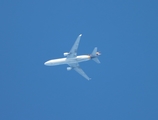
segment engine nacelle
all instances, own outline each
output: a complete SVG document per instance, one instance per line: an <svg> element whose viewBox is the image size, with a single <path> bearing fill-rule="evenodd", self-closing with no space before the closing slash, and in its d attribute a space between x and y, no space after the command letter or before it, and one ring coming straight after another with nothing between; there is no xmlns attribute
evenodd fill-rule
<svg viewBox="0 0 158 120"><path fill-rule="evenodd" d="M68 72L69 71L72 70L72 67L67 67Z"/></svg>
<svg viewBox="0 0 158 120"><path fill-rule="evenodd" d="M65 56L68 56L70 54L66 52L62 54Z"/></svg>

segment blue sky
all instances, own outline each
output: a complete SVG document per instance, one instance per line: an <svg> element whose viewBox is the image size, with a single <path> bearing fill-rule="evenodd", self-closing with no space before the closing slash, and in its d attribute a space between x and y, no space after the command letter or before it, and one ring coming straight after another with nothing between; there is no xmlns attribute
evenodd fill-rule
<svg viewBox="0 0 158 120"><path fill-rule="evenodd" d="M124 0L119 1L115 0L101 0L97 1L93 0L89 1L81 0L80 1L70 0L66 1L62 0L57 1L51 0L44 1L40 0L30 0L24 1L14 0L0 0L0 46L1 61L0 84L0 120L63 120L67 119L72 120L90 119L95 120L158 120L158 62L158 15L157 0L140 0L136 1ZM83 34L77 54L88 54L92 52L93 48L97 46L102 54L99 58L101 62L99 65L92 61L81 63L80 65L83 69L93 80L88 81L74 71L66 71L67 65L51 67L44 66L43 62L54 58L63 57L63 53L69 51L77 37L81 33Z"/></svg>

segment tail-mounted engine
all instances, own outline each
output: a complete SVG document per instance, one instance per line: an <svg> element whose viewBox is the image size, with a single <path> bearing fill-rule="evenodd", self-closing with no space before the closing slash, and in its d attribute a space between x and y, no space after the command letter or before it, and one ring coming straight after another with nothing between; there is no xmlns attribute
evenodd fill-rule
<svg viewBox="0 0 158 120"><path fill-rule="evenodd" d="M97 57L98 56L102 54L100 52L96 52Z"/></svg>

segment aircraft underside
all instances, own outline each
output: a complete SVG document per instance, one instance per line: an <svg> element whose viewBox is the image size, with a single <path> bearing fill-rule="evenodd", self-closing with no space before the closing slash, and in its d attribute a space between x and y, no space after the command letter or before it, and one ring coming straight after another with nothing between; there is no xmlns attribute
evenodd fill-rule
<svg viewBox="0 0 158 120"><path fill-rule="evenodd" d="M49 66L54 66L58 65L67 64L70 66L66 68L68 69L66 70L70 70L72 69L79 73L81 75L88 80L92 79L90 78L89 78L81 68L80 69L79 62L82 62L87 61L91 59L98 63L100 63L99 59L96 57L100 55L99 51L98 53L97 51L97 47L95 47L92 53L90 54L92 55L83 55L77 56L77 51L81 36L83 35L81 33L77 38L72 48L71 48L70 52L65 52L64 55L66 58L55 59L51 60L45 62L44 65Z"/></svg>

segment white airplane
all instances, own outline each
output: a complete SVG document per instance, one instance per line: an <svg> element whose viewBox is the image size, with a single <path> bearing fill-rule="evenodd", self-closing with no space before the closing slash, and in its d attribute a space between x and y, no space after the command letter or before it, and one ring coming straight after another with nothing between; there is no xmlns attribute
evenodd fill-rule
<svg viewBox="0 0 158 120"><path fill-rule="evenodd" d="M101 55L100 52L97 52L97 47L94 48L93 52L89 55L81 55L77 56L77 51L81 36L83 35L81 33L77 38L74 44L69 53L67 52L66 52L63 54L66 58L53 59L45 62L44 65L49 66L53 66L58 65L67 64L70 66L68 67L67 68L68 71L73 69L74 70L80 74L81 75L88 80L92 79L88 77L85 73L79 66L79 62L82 62L87 61L92 59L93 60L97 63L100 63L99 58L98 60L97 56Z"/></svg>

